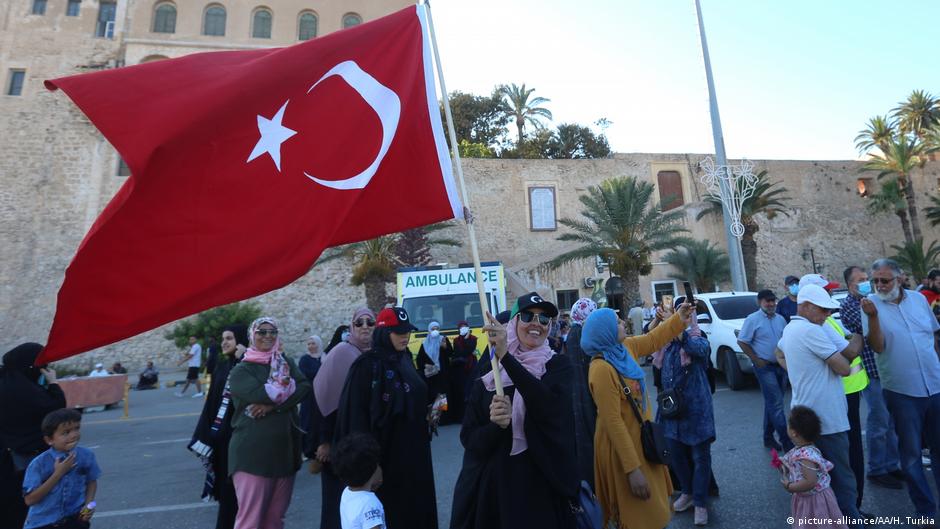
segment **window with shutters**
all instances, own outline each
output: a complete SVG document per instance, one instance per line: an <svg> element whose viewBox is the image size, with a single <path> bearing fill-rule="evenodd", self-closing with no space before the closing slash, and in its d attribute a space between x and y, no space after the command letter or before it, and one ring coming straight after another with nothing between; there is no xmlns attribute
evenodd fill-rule
<svg viewBox="0 0 940 529"><path fill-rule="evenodd" d="M667 170L669 171L659 171L657 174L657 182L662 210L667 211L683 205L684 201L681 174L677 171Z"/></svg>
<svg viewBox="0 0 940 529"><path fill-rule="evenodd" d="M362 23L362 17L354 13L350 13L343 16L342 23L343 29L351 27L356 26Z"/></svg>
<svg viewBox="0 0 940 529"><path fill-rule="evenodd" d="M13 69L9 71L7 87L5 94L11 96L21 96L25 77L25 70L19 69Z"/></svg>
<svg viewBox="0 0 940 529"><path fill-rule="evenodd" d="M67 6L66 15L71 17L75 17L79 16L80 12L80 8L81 0L68 0Z"/></svg>
<svg viewBox="0 0 940 529"><path fill-rule="evenodd" d="M161 3L155 8L153 27L153 32L158 33L175 33L177 13L176 7L170 3Z"/></svg>
<svg viewBox="0 0 940 529"><path fill-rule="evenodd" d="M33 0L31 13L34 15L44 15L46 11L47 4L47 0Z"/></svg>
<svg viewBox="0 0 940 529"><path fill-rule="evenodd" d="M529 187L529 196L530 228L533 231L552 231L557 229L556 216L555 187Z"/></svg>
<svg viewBox="0 0 940 529"><path fill-rule="evenodd" d="M226 14L225 8L219 5L212 5L206 9L204 16L203 27L203 34L209 36L225 36Z"/></svg>
<svg viewBox="0 0 940 529"><path fill-rule="evenodd" d="M273 15L268 9L259 9L254 12L252 19L251 37L258 38L270 39L272 32L272 25Z"/></svg>

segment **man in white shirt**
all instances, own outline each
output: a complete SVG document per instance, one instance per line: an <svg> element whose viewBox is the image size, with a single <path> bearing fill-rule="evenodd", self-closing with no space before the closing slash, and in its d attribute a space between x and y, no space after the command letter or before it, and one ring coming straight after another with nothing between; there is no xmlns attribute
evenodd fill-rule
<svg viewBox="0 0 940 529"><path fill-rule="evenodd" d="M110 375L104 368L102 363L97 363L94 370L89 373L88 377L102 377Z"/></svg>
<svg viewBox="0 0 940 529"><path fill-rule="evenodd" d="M195 336L189 338L190 347L189 352L178 362L178 366L184 363L188 364L186 383L180 392L176 393L177 398L184 395L191 383L195 384L197 393L193 395L193 398L198 398L203 396L199 375L202 362L202 349Z"/></svg>
<svg viewBox="0 0 940 529"><path fill-rule="evenodd" d="M850 373L850 363L861 350L861 337L856 334L841 352L821 327L832 311L839 309L839 303L835 302L823 288L817 285L806 285L798 292L798 313L785 328L779 345L778 359L787 370L792 389L791 406L801 405L811 408L821 421L821 435L815 444L826 459L833 463L834 467L830 474L832 488L843 514L853 519L862 518L856 505L857 491L855 477L851 469L848 456L849 442L847 433L850 427L847 415L847 407L842 378Z"/></svg>

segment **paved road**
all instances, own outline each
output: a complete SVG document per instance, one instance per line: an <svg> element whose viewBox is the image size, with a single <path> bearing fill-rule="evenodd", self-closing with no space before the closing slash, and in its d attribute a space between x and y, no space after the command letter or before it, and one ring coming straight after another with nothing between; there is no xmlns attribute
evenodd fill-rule
<svg viewBox="0 0 940 529"><path fill-rule="evenodd" d="M177 529L214 527L215 504L202 503L199 497L202 487L203 474L200 462L185 449L202 404L202 399L176 398L170 389L131 393L131 418L124 420L120 409L86 414L84 418L82 444L94 450L104 473L99 483L98 501L99 512L95 519L95 529ZM715 397L718 438L712 450L715 473L721 489L721 497L714 501L710 526L717 528L760 527L785 527L789 509L789 495L780 487L761 442L760 425L762 403L759 389L753 388L735 392L720 387ZM441 528L446 528L449 520L453 489L462 458L458 426L444 427L432 444ZM315 528L319 526L320 498L319 478L302 470L298 476L287 520L288 529ZM905 517L914 515L906 490L896 491L868 486L865 491L863 510L882 516L900 516L903 528ZM669 527L692 528L692 515L688 512L676 515Z"/></svg>

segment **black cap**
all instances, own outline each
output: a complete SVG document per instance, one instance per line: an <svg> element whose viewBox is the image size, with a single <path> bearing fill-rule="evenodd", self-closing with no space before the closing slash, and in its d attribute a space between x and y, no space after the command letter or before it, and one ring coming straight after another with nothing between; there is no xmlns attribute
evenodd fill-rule
<svg viewBox="0 0 940 529"><path fill-rule="evenodd" d="M785 287L786 286L788 286L792 284L797 283L797 285L800 281L800 278L797 277L792 275L788 275L784 280Z"/></svg>
<svg viewBox="0 0 940 529"><path fill-rule="evenodd" d="M768 289L765 289L758 292L757 297L758 301L767 300L776 300L777 298L774 292Z"/></svg>
<svg viewBox="0 0 940 529"><path fill-rule="evenodd" d="M533 308L540 308L550 317L556 317L558 314L558 310L556 306L550 302L545 300L536 292L530 292L518 298L512 310L511 316L514 316L521 311Z"/></svg>
<svg viewBox="0 0 940 529"><path fill-rule="evenodd" d="M376 321L376 326L387 328L393 332L403 334L418 330L410 321L406 310L401 307L393 307L381 310Z"/></svg>

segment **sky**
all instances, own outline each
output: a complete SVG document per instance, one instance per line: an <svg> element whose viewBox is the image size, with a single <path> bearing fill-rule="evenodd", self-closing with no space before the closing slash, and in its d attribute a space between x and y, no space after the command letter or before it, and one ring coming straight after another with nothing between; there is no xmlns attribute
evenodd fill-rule
<svg viewBox="0 0 940 529"><path fill-rule="evenodd" d="M434 0L431 4L447 89L485 95L499 84L517 83L536 89L533 95L549 98L555 125L568 121L590 126L602 116L614 123L605 131L614 152L714 153L705 76L693 0ZM764 0L701 0L727 154L731 158L836 160L859 159L853 140L871 116L887 113L917 88L940 96L940 35L935 28L940 18L940 0L792 0L772 2Z"/></svg>

